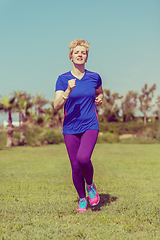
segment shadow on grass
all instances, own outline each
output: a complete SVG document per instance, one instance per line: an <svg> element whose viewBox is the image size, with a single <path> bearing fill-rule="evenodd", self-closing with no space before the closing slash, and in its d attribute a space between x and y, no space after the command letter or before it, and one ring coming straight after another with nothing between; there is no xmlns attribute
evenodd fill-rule
<svg viewBox="0 0 160 240"><path fill-rule="evenodd" d="M88 204L88 208L89 208L93 211L100 211L102 206L107 206L111 204L113 202L117 200L117 197L111 196L108 194L99 194L100 198L100 199L99 203L95 206L92 206L90 205L88 197L87 196Z"/></svg>

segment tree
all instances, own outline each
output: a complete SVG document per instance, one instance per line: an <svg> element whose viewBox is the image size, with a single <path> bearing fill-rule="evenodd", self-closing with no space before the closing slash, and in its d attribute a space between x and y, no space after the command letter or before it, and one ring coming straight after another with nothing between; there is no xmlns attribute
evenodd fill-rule
<svg viewBox="0 0 160 240"><path fill-rule="evenodd" d="M138 94L136 92L130 91L122 98L121 106L122 112L123 121L125 122L126 121L130 121L134 119L135 111L135 109L137 105L137 98Z"/></svg>
<svg viewBox="0 0 160 240"><path fill-rule="evenodd" d="M114 121L117 122L119 118L119 114L120 108L117 103L118 100L122 98L123 97L118 95L120 94L116 93L111 94L110 90L108 90L104 89L104 97L102 105L101 104L100 108L102 111L102 115L101 117L103 122L110 122Z"/></svg>
<svg viewBox="0 0 160 240"><path fill-rule="evenodd" d="M142 113L143 113L144 119L144 125L146 125L147 112L150 111L151 107L151 102L154 95L153 93L156 88L156 84L153 84L148 90L148 87L146 83L142 89L142 93L143 94L139 95L140 106L139 108Z"/></svg>
<svg viewBox="0 0 160 240"><path fill-rule="evenodd" d="M19 91L14 91L13 96L15 97L16 105L17 112L19 112L19 121L21 126L21 120L24 123L27 119L29 116L29 109L32 108L33 104L31 99L32 99L31 95L25 92Z"/></svg>
<svg viewBox="0 0 160 240"><path fill-rule="evenodd" d="M156 107L153 112L152 111L154 118L153 116L153 121L155 121L155 119L159 119L159 124L160 122L160 95L159 95L156 100L154 106L155 107Z"/></svg>
<svg viewBox="0 0 160 240"><path fill-rule="evenodd" d="M21 122L25 121L24 120L23 115L23 111L22 111L24 103L23 104L24 100L24 95L27 93L20 91L14 91L13 94L14 98L15 96L16 106L16 110L19 114L19 124L21 127Z"/></svg>
<svg viewBox="0 0 160 240"><path fill-rule="evenodd" d="M43 109L43 106L47 104L49 101L45 99L43 95L41 94L36 94L36 95L33 99L33 103L35 106L35 110L37 111L38 117L41 113L45 113Z"/></svg>
<svg viewBox="0 0 160 240"><path fill-rule="evenodd" d="M30 115L29 109L31 108L33 104L31 100L32 99L31 95L26 93L27 92L19 91L14 91L14 93L13 94L16 100L16 111L20 112L19 113L19 117L20 131L20 139L19 144L22 145L24 144L25 138L25 127L24 123L25 123L27 119ZM21 123L22 121L22 125Z"/></svg>
<svg viewBox="0 0 160 240"><path fill-rule="evenodd" d="M0 98L0 111L8 113L8 117L7 134L7 144L6 142L7 147L9 147L13 146L13 131L12 118L12 114L15 109L16 105L15 102L15 97L8 98L5 94L5 96Z"/></svg>
<svg viewBox="0 0 160 240"><path fill-rule="evenodd" d="M51 129L53 127L63 128L62 127L63 111L63 109L59 109L61 110L57 111L54 109L54 105L53 101L50 102L51 106L51 107L47 109L45 109L45 112L48 116L47 120L49 120L50 124Z"/></svg>

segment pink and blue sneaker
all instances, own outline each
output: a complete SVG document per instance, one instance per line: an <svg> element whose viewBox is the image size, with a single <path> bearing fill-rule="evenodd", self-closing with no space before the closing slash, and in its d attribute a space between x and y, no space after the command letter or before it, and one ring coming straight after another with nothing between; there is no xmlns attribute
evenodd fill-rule
<svg viewBox="0 0 160 240"><path fill-rule="evenodd" d="M100 198L97 191L94 183L93 182L91 186L87 186L87 190L89 198L89 203L90 201L91 206L94 206L98 204L100 200Z"/></svg>
<svg viewBox="0 0 160 240"><path fill-rule="evenodd" d="M85 212L87 209L88 202L87 201L85 198L81 198L78 205L77 211L81 212Z"/></svg>

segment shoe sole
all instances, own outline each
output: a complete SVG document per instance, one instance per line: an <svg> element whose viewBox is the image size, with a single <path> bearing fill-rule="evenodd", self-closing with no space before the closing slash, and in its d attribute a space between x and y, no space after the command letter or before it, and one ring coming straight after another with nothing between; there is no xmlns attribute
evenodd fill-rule
<svg viewBox="0 0 160 240"><path fill-rule="evenodd" d="M92 204L90 203L91 206L95 206L98 205L98 204L100 200L100 196L99 199L98 203L94 204L96 203Z"/></svg>
<svg viewBox="0 0 160 240"><path fill-rule="evenodd" d="M78 212L86 212L87 210L88 209L84 210L79 210L77 209Z"/></svg>

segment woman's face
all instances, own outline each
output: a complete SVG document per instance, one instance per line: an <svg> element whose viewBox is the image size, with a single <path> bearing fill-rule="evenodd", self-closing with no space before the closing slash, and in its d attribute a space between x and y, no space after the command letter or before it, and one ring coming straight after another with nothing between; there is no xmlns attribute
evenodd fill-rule
<svg viewBox="0 0 160 240"><path fill-rule="evenodd" d="M88 57L87 54L86 48L83 46L75 46L77 47L73 48L73 52L71 56L71 60L73 63L82 65L82 64L84 65L87 60Z"/></svg>

